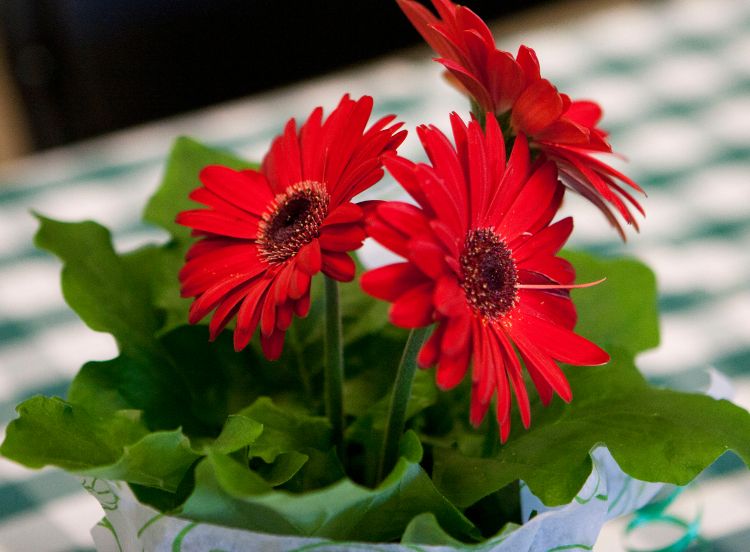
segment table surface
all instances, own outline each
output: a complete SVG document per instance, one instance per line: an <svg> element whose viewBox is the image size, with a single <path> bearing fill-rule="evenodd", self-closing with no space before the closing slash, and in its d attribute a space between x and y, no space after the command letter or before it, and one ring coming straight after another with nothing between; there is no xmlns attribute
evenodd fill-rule
<svg viewBox="0 0 750 552"><path fill-rule="evenodd" d="M572 244L595 252L633 255L649 263L658 275L662 313L662 346L641 356L639 366L654 383L680 388L697 388L705 382L707 368L714 367L732 379L737 404L750 408L750 83L750 0L670 0L664 1L616 3L594 13L579 8L529 31L498 35L500 45L514 51L521 42L537 49L545 75L571 96L596 98L605 108L605 122L616 150L628 156L627 172L648 190L642 232L621 245L597 211L573 198L566 201L566 209L575 216L577 229ZM0 439L19 401L36 394L64 396L69 381L86 360L111 358L117 352L111 337L87 329L65 305L59 290L59 262L31 247L35 224L29 209L64 220L94 219L112 228L117 249L125 250L165 236L139 222L141 208L160 180L164 158L174 137L183 133L258 160L289 116L303 117L317 104L331 109L344 92L373 95L378 114L397 113L409 128L428 121L447 129L449 111L466 112L466 101L442 82L427 50L420 49L311 82L32 157L0 171ZM89 529L102 515L97 503L84 493L74 478L51 468L34 473L0 458L0 552L52 552L91 549ZM701 535L717 550L750 550L750 475L736 457L726 454L678 499L674 511L689 518L702 510ZM607 525L594 550L623 551L623 520ZM421 156L413 134L402 149L407 156ZM397 197L395 185L388 180L380 185L380 196Z"/></svg>

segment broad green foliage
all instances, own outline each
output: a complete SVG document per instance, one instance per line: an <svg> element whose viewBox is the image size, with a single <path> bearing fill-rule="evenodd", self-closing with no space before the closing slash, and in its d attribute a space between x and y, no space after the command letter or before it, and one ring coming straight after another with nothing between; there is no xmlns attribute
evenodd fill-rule
<svg viewBox="0 0 750 552"><path fill-rule="evenodd" d="M20 417L9 424L0 452L5 456L33 468L54 465L77 473L91 468L115 463L121 458L125 447L134 443L147 434L146 428L142 425L137 412L124 410L106 418L98 416L57 398L33 397L17 407Z"/></svg>
<svg viewBox="0 0 750 552"><path fill-rule="evenodd" d="M62 274L62 289L66 301L88 326L97 331L109 332L116 338L122 351L139 357L159 355L160 351L152 336L159 326L159 318L150 301L148 290L142 287L143 277L134 271L138 266L129 266L112 249L110 231L95 222L65 223L39 217L40 227L35 237L35 245L56 254L64 264Z"/></svg>
<svg viewBox="0 0 750 552"><path fill-rule="evenodd" d="M296 495L281 491L263 492L253 477L227 457L220 458L212 457L203 461L196 471L196 491L185 504L181 514L192 519L207 519L215 523L246 529L289 534L353 540L384 541L398 539L412 518L422 512L431 512L447 532L465 538L479 537L473 525L454 507L436 491L429 477L419 465L423 453L417 437L412 433L406 434L402 448L403 456L391 474L376 489L369 489L345 480L321 490Z"/></svg>
<svg viewBox="0 0 750 552"><path fill-rule="evenodd" d="M683 393L650 387L635 368L628 354L616 351L610 364L602 367L571 368L566 371L573 390L574 400L567 406L558 401L546 409L537 404L532 414L532 426L529 431L517 430L495 458L471 458L447 449L436 450L433 477L439 489L459 506L468 506L489 493L519 478L525 481L533 492L549 506L569 502L580 488L591 470L590 451L599 444L606 445L622 469L630 475L639 479L685 485L728 449L735 450L748 464L750 457L750 414L726 400L716 400L703 395Z"/></svg>
<svg viewBox="0 0 750 552"><path fill-rule="evenodd" d="M430 513L421 513L413 518L405 530L401 539L401 543L406 544L415 544L441 546L460 546L464 543L453 538L443 530L434 514Z"/></svg>
<svg viewBox="0 0 750 552"><path fill-rule="evenodd" d="M224 427L219 435L212 443L205 448L220 454L229 454L255 443L264 430L263 424L249 417L239 414L229 416Z"/></svg>
<svg viewBox="0 0 750 552"><path fill-rule="evenodd" d="M94 330L112 333L121 349L119 358L85 364L71 385L67 399L35 397L20 405L0 450L3 455L29 467L58 466L74 473L127 481L142 501L191 519L272 533L426 544L476 543L482 537L502 538L503 521L514 521L514 501L506 501L521 478L546 504L563 504L573 498L591 471L590 450L605 444L626 473L644 480L685 484L727 449L750 461L750 414L728 402L650 387L634 367L634 355L659 344L655 280L648 268L634 260L602 260L583 253L565 253L576 267L579 283L608 277L600 286L572 291L580 315L577 331L605 347L614 356L609 366L565 368L575 397L569 406L556 399L545 409L532 392L532 428L525 431L515 412L511 439L501 447L490 423L476 430L468 425L470 378L447 394L436 389L433 370L417 373L408 410L409 428L402 442L402 458L384 482L374 485L374 470L382 437L388 397L407 333L387 324L387 304L365 296L356 282L340 286L346 359L345 408L347 419L345 454L339 456L331 441L331 429L322 409L322 294L320 278L313 280L311 315L292 324L280 362L265 361L255 342L240 354L233 350L230 330L209 344L206 325L187 326L188 300L180 298L177 274L190 241L189 231L173 223L178 211L197 207L186 196L199 185L198 172L205 165L222 164L242 169L253 165L184 138L175 144L161 187L146 207L145 220L170 232L171 242L123 254L114 252L108 230L94 222L60 223L41 217L36 244L58 256L63 263L62 286L67 303Z"/></svg>
<svg viewBox="0 0 750 552"><path fill-rule="evenodd" d="M596 281L606 276L607 280L591 288L573 290L571 293L579 314L579 320L576 328L577 332L607 349L613 347L629 351L634 354L659 346L659 336L657 294L655 275L647 266L633 259L599 259L586 253L566 251L563 255L573 263L576 269L576 281L581 283Z"/></svg>
<svg viewBox="0 0 750 552"><path fill-rule="evenodd" d="M273 462L280 454L314 448L324 451L330 448L331 432L328 420L323 417L312 417L307 415L296 413L273 404L268 398L261 398L240 413L262 424L264 429L261 435L249 448L249 456L258 457L268 463Z"/></svg>

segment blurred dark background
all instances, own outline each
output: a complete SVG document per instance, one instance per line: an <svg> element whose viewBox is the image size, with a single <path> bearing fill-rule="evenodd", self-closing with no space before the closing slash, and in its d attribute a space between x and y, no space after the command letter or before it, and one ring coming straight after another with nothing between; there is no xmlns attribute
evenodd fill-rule
<svg viewBox="0 0 750 552"><path fill-rule="evenodd" d="M28 125L32 149L44 149L279 86L377 56L419 42L419 37L392 0L4 0L0 4L1 35L4 40L8 71L15 84ZM465 0L465 4L489 20L551 0Z"/></svg>

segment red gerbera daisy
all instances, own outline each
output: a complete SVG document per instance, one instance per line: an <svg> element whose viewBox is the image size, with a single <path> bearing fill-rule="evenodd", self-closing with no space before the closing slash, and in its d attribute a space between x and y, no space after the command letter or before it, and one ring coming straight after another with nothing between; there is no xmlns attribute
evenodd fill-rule
<svg viewBox="0 0 750 552"><path fill-rule="evenodd" d="M201 186L189 197L209 208L182 212L177 216L177 223L193 228L194 234L202 238L188 250L185 264L179 275L182 297L196 297L190 308L189 320L193 325L214 310L209 327L212 341L235 316L234 346L237 351L245 348L260 323L262 348L267 359L276 359L281 353L285 333L294 315L305 316L309 310L311 277L319 272L339 281L351 281L355 273L355 265L348 252L360 247L365 236L362 208L350 201L353 197L376 183L383 175L381 154L395 150L405 137L405 131L397 131L401 124L390 125L394 116L384 117L365 130L372 110L372 99L366 96L355 102L346 95L324 122L322 108L316 108L298 132L294 118L288 122L282 135L275 139L259 170L236 171L223 166L208 166L200 174Z"/></svg>
<svg viewBox="0 0 750 552"><path fill-rule="evenodd" d="M607 202L620 213L626 222L639 228L630 206L643 213L642 207L620 183L642 192L634 181L592 155L612 152L606 133L597 126L602 114L600 106L592 101L573 101L540 75L540 67L535 51L522 45L516 56L496 48L494 39L487 25L471 10L446 0L432 0L439 17L414 0L397 0L401 8L426 41L441 57L438 61L445 66L454 82L471 97L476 115L492 113L507 125L506 130L511 135L525 134L533 147L558 165L560 177L565 184L595 204L625 240L624 230Z"/></svg>
<svg viewBox="0 0 750 552"><path fill-rule="evenodd" d="M610 359L605 351L573 332L577 314L568 293L576 276L570 263L556 255L573 229L570 217L550 225L562 198L554 163L538 161L531 166L529 147L523 135L517 138L507 166L503 135L495 118L488 117L485 135L476 119L467 125L454 113L451 118L456 147L451 146L448 138L434 127L419 127L418 132L432 165L416 164L394 155L385 159L385 166L420 206L397 202L384 202L372 210L367 217L368 233L406 261L369 271L362 276L362 288L374 297L393 302L389 320L399 327L418 328L438 322L433 334L420 351L418 362L423 368L437 364L437 385L446 390L460 383L472 362L472 394L470 420L476 426L483 420L493 395L497 392L497 417L503 442L510 432L511 387L525 427L530 425L530 408L519 355L546 406L555 392L566 401L571 401L571 388L556 361L577 365L601 365Z"/></svg>

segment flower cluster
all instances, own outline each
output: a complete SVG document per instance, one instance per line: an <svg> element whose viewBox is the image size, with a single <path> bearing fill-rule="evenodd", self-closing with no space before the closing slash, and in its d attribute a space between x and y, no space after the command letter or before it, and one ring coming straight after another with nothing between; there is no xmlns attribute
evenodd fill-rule
<svg viewBox="0 0 750 552"><path fill-rule="evenodd" d="M390 322L404 328L435 327L417 357L421 368L436 366L437 386L446 390L457 386L471 370L472 395L469 419L475 426L482 422L494 399L501 440L509 438L512 395L517 403L523 425L529 428L531 408L523 372L527 373L545 405L556 395L570 402L572 391L558 363L592 366L609 362L608 353L574 332L576 312L569 290L593 284L576 284L574 267L558 254L573 230L572 218L554 221L567 188L579 193L601 210L624 239L626 235L615 213L638 228L631 207L643 211L624 186L640 191L638 185L594 155L613 151L599 125L601 110L594 101L573 101L542 77L535 51L522 45L516 56L497 49L489 29L476 14L447 0L432 0L438 15L412 0L397 0L405 14L437 53L454 83L471 98L472 114L468 120L451 114L451 138L432 125L416 128L430 163L415 163L395 153L406 134L390 115L368 126L373 99L345 97L326 120L318 107L298 130L293 119L273 143L259 170L237 171L218 166L206 167L200 176L203 185L190 196L207 208L181 212L177 222L193 229L196 238L180 276L182 296L195 298L190 310L190 323L196 323L213 312L208 329L212 340L235 318L234 343L236 351L246 347L259 326L262 349L270 360L281 356L284 336L295 316L305 316L310 308L310 279L319 272L342 283L354 279L356 267L349 255L368 235L404 260L367 272L360 279L364 292L391 303ZM415 203L392 201L357 204L353 198L379 181L385 167Z"/></svg>
<svg viewBox="0 0 750 552"><path fill-rule="evenodd" d="M643 213L641 206L619 182L642 193L641 188L628 177L596 158L594 154L608 154L613 152L607 140L607 133L597 126L602 115L600 105L591 101L572 100L541 75L539 62L533 49L524 46L520 47L516 56L496 48L493 36L485 23L468 8L452 4L449 0L433 0L439 18L414 0L396 0L414 26L440 57L437 61L444 65L452 81L471 98L474 114L481 119L489 112L508 125L503 129L507 136L525 136L534 150L557 165L560 179L564 184L596 205L625 240L624 230L611 209L616 209L627 223L638 227L630 206Z"/></svg>

